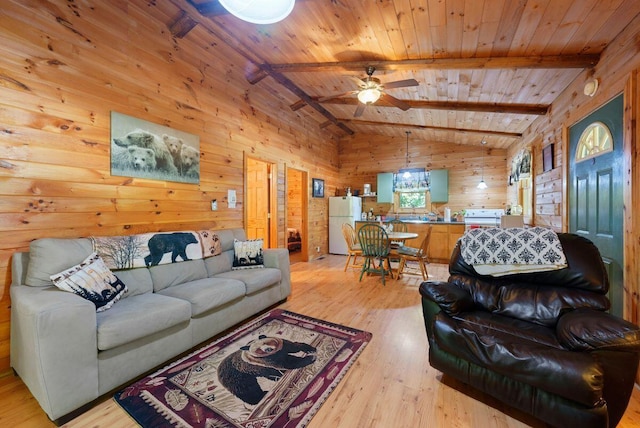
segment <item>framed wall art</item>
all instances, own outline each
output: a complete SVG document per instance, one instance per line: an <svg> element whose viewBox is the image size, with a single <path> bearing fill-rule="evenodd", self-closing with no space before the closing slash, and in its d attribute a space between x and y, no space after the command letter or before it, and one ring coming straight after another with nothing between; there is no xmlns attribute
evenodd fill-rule
<svg viewBox="0 0 640 428"><path fill-rule="evenodd" d="M543 172L546 172L551 170L554 168L553 161L554 156L553 153L553 143L543 148L542 153L543 168Z"/></svg>
<svg viewBox="0 0 640 428"><path fill-rule="evenodd" d="M115 112L111 112L111 147L110 158L112 175L117 176L133 177L198 184L200 177L200 147L199 136Z"/></svg>
<svg viewBox="0 0 640 428"><path fill-rule="evenodd" d="M315 178L313 178L312 181L313 189L312 196L318 198L323 198L324 196L324 180Z"/></svg>

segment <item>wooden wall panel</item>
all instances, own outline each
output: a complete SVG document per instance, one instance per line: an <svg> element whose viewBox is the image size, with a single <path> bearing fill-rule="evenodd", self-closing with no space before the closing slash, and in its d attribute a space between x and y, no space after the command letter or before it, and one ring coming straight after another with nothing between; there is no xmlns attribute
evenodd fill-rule
<svg viewBox="0 0 640 428"><path fill-rule="evenodd" d="M220 40L212 44L211 33L200 24L182 39L172 39L167 26L179 13L173 2L125 1L69 3L62 0L23 2L3 1L0 31L0 234L0 373L9 369L10 261L13 252L27 250L31 240L43 237L74 237L207 228L220 229L243 226L243 154L277 161L278 245L285 246L285 163L308 171L325 180L328 190L337 187L339 166L337 143L330 134L315 127L305 128L304 116L315 114L307 109L294 113L287 107L297 99L287 92L274 96L268 85L249 86L243 73L251 64ZM112 110L201 136L201 180L199 185L110 176L110 114ZM327 200L314 199L309 212L315 226L309 228L308 246L327 250ZM226 203L227 189L236 189L239 208L229 209ZM218 199L218 211L210 211L210 200Z"/></svg>
<svg viewBox="0 0 640 428"><path fill-rule="evenodd" d="M506 150L481 147L479 139L478 146L466 146L410 139L409 148L409 167L424 167L428 170L435 169L449 169L449 203L432 204L426 211L434 210L443 215L445 206L451 208L452 212L468 208L505 208L507 201L506 189L507 185ZM401 168L406 167L406 141L378 135L356 135L340 141L340 177L338 190L344 194L344 188L348 187L362 191L365 183L372 183L372 191L377 191L377 172L396 172ZM364 202L366 210L373 207L375 213L393 213L393 207L389 204L377 204L374 198L366 198ZM476 187L481 179L484 164L484 178L488 186L487 190L480 190Z"/></svg>

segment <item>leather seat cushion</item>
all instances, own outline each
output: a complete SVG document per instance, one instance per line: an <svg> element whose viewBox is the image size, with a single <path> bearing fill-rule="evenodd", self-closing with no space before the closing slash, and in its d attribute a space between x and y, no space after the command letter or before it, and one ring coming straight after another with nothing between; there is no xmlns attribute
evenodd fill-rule
<svg viewBox="0 0 640 428"><path fill-rule="evenodd" d="M498 315L478 312L471 312L454 319L443 313L436 315L434 330L436 343L445 351L503 375L591 407L601 402L604 384L604 375L602 367L592 357L589 353L569 351L562 348L554 337L553 330L536 324L516 320Z"/></svg>

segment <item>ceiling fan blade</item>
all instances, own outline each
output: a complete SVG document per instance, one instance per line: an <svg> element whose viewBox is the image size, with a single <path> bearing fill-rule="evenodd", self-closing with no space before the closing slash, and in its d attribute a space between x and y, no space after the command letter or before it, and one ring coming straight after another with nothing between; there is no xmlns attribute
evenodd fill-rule
<svg viewBox="0 0 640 428"><path fill-rule="evenodd" d="M365 86L365 82L363 79L356 76L350 75L345 75L343 76L353 81L358 87L362 87Z"/></svg>
<svg viewBox="0 0 640 428"><path fill-rule="evenodd" d="M360 117L363 113L367 105L359 102L355 111L354 116L355 117Z"/></svg>
<svg viewBox="0 0 640 428"><path fill-rule="evenodd" d="M403 80L385 83L383 84L385 89L389 89L405 87L417 86L420 84L414 79L405 79L407 80Z"/></svg>
<svg viewBox="0 0 640 428"><path fill-rule="evenodd" d="M383 96L385 101L394 106L401 109L401 110L406 111L411 108L409 104L403 101L388 94L384 93Z"/></svg>
<svg viewBox="0 0 640 428"><path fill-rule="evenodd" d="M351 95L357 94L360 91L354 90L353 91L349 91L344 93L331 95L325 97L321 97L316 100L321 103L335 98L338 98L346 96Z"/></svg>

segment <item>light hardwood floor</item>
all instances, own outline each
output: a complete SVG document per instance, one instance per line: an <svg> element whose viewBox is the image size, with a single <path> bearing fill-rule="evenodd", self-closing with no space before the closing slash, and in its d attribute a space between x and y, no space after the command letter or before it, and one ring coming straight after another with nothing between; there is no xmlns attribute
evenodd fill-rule
<svg viewBox="0 0 640 428"><path fill-rule="evenodd" d="M353 269L343 272L345 257L329 255L320 260L292 265L293 290L290 299L281 308L372 332L374 338L311 421L308 428L345 427L385 428L390 427L481 428L518 428L527 427L544 428L544 424L521 412L508 408L490 397L471 389L431 368L428 363L427 340L422 317L418 289L421 277L406 275L399 280L389 280L384 287L378 277L366 277L358 283L359 272ZM0 427L53 427L26 388L17 377L10 375L0 379ZM67 427L133 427L137 426L115 402L107 397L100 404L68 423ZM640 391L636 389L619 428L640 427ZM430 279L447 279L447 265L431 264L429 268Z"/></svg>

